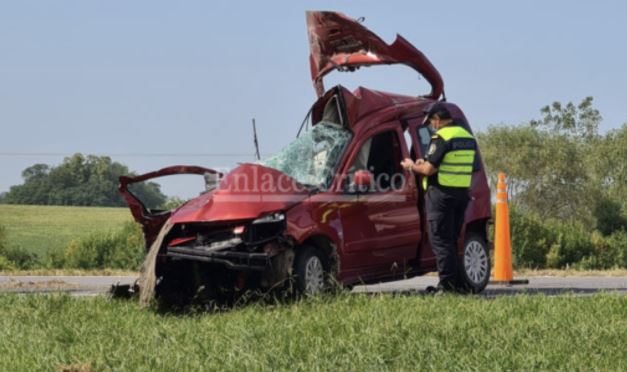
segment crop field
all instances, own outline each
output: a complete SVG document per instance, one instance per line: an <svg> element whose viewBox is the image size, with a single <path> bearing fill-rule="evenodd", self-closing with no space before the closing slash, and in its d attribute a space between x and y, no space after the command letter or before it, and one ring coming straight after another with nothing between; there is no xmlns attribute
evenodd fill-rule
<svg viewBox="0 0 627 372"><path fill-rule="evenodd" d="M510 296L493 299L475 297L445 296L439 297L341 294L334 297L313 298L287 304L269 305L251 304L220 313L165 315L138 308L134 301L109 300L104 297L80 298L58 295L0 295L0 370L56 370L69 367L98 370L441 370L627 370L627 296L603 294L587 297Z"/></svg>
<svg viewBox="0 0 627 372"><path fill-rule="evenodd" d="M62 249L68 244L70 240L82 237L97 231L106 231L117 227L124 222L133 219L128 208L82 207L50 206L13 205L0 204L0 225L5 227L9 246L19 247L29 252L40 254L52 249Z"/></svg>

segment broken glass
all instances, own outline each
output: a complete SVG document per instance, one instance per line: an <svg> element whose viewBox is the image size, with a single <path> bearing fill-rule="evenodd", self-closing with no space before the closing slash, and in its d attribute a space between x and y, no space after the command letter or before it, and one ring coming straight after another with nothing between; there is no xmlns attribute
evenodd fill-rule
<svg viewBox="0 0 627 372"><path fill-rule="evenodd" d="M351 137L351 133L339 125L323 121L316 125L309 131L302 135L278 153L259 162L260 165L276 169L290 176L300 183L306 185L324 189L329 186L333 177L333 173L346 145Z"/></svg>

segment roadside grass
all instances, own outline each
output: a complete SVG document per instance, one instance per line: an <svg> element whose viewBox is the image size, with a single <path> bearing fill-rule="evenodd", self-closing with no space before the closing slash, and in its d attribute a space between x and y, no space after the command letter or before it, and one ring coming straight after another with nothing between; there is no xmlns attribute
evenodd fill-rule
<svg viewBox="0 0 627 372"><path fill-rule="evenodd" d="M130 211L126 208L86 207L15 205L0 204L0 224L6 228L8 247L15 247L42 256L47 251L64 249L71 240L87 236L93 232L106 231L119 227L125 222L132 220Z"/></svg>
<svg viewBox="0 0 627 372"><path fill-rule="evenodd" d="M620 268L604 270L590 270L567 268L569 269L516 269L514 273L514 277L529 277L550 276L557 277L576 276L599 277L627 277L627 269Z"/></svg>
<svg viewBox="0 0 627 372"><path fill-rule="evenodd" d="M586 297L511 296L493 299L453 296L434 297L378 295L374 296L341 294L337 296L309 299L287 304L270 305L252 304L221 313L201 313L182 315L161 315L152 311L140 310L135 302L110 300L104 297L80 298L58 295L0 295L0 370L57 370L65 366L96 370L388 370L627 370L627 297L613 294L602 294Z"/></svg>

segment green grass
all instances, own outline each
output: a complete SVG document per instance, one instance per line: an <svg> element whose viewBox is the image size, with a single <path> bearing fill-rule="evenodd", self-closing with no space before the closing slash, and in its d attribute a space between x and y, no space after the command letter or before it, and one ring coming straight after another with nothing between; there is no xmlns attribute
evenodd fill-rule
<svg viewBox="0 0 627 372"><path fill-rule="evenodd" d="M126 208L82 207L51 206L11 205L0 204L0 224L6 228L7 238L10 247L19 247L27 251L40 255L50 249L63 249L73 239L79 238L97 231L105 231L117 228L124 222L132 219L130 211Z"/></svg>
<svg viewBox="0 0 627 372"><path fill-rule="evenodd" d="M627 297L609 294L581 297L518 296L489 299L475 297L367 296L343 294L332 298L312 299L286 305L266 306L255 304L221 314L161 315L139 309L134 302L112 301L102 298L76 298L65 295L0 295L0 370L54 370L63 365L90 367L94 370L348 370L354 371L375 370L627 370Z"/></svg>

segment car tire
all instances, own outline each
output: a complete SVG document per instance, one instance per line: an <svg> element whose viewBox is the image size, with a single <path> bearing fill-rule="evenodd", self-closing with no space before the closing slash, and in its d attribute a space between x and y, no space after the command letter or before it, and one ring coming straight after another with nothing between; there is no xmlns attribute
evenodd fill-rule
<svg viewBox="0 0 627 372"><path fill-rule="evenodd" d="M329 288L328 273L328 267L327 262L321 252L310 246L303 246L297 249L297 254L294 263L295 283L295 287L297 294L308 296L314 296L322 293Z"/></svg>
<svg viewBox="0 0 627 372"><path fill-rule="evenodd" d="M461 258L460 267L462 283L462 290L472 293L479 293L484 290L488 283L490 278L491 269L488 245L483 237L476 234L471 234L466 237L463 249L463 254Z"/></svg>

